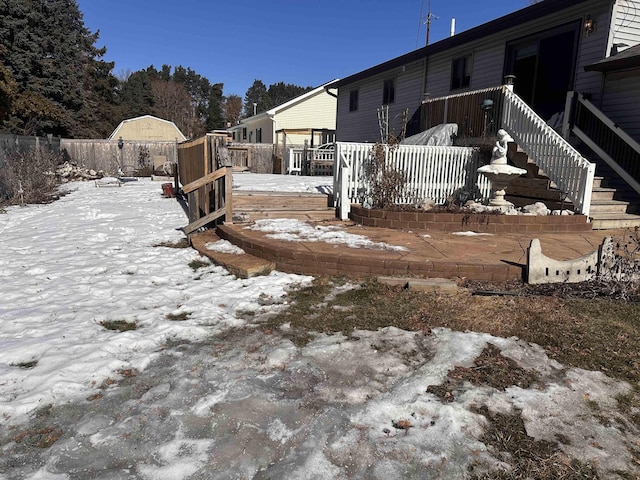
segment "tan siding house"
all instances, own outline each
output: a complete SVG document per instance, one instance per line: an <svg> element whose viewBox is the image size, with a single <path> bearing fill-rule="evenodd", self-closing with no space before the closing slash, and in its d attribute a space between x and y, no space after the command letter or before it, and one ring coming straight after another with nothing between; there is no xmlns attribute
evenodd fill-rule
<svg viewBox="0 0 640 480"><path fill-rule="evenodd" d="M334 132L336 128L337 96L333 86L334 80L267 111L245 119L229 129L233 136L234 142L243 143L265 143L274 144L285 141L287 146L303 145L305 140L311 145L317 145L322 137L317 135L312 132L329 131Z"/></svg>

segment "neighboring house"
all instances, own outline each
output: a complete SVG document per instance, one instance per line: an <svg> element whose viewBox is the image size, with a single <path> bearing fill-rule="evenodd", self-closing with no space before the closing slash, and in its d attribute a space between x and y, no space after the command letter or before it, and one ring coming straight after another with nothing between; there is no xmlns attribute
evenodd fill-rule
<svg viewBox="0 0 640 480"><path fill-rule="evenodd" d="M640 43L640 0L545 0L518 11L424 47L338 81L337 141L376 141L380 139L381 123L387 123L389 132L400 133L405 110L412 120L408 128L413 133L425 128L424 115L419 115L422 100L501 85L506 75L515 75L515 92L545 120L564 110L567 92L572 90L588 95L616 124L625 125L636 140L640 140L637 120L640 109L640 83L637 76L626 72L611 73L620 66L626 69L628 63L612 61ZM462 135L480 133L460 131Z"/></svg>
<svg viewBox="0 0 640 480"><path fill-rule="evenodd" d="M146 115L138 117L124 120L120 123L109 137L109 140L117 140L121 138L125 141L168 141L181 142L187 140L184 135L173 122L149 115Z"/></svg>
<svg viewBox="0 0 640 480"><path fill-rule="evenodd" d="M336 121L336 107L337 97L334 83L338 80L333 80L293 99L264 112L242 120L239 124L227 129L232 133L234 142L243 143L261 143L272 144L282 147L303 146L306 141L309 146L316 146L334 140Z"/></svg>

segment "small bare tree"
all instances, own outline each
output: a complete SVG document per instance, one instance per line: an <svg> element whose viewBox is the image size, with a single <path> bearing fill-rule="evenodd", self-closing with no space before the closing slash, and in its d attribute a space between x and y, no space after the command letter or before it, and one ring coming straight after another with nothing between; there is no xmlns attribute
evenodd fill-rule
<svg viewBox="0 0 640 480"><path fill-rule="evenodd" d="M396 204L398 199L402 194L404 190L406 181L406 177L405 173L397 170L387 161L388 155L394 154L400 144L395 136L390 135L387 143L378 142L373 146L369 160L364 167L365 179L369 187L368 196L364 203L373 208L388 208Z"/></svg>
<svg viewBox="0 0 640 480"><path fill-rule="evenodd" d="M4 161L0 160L0 204L45 203L55 199L54 192L59 183L55 174L55 170L60 161L60 156L47 150L39 149L31 149L25 152L15 152L7 155Z"/></svg>

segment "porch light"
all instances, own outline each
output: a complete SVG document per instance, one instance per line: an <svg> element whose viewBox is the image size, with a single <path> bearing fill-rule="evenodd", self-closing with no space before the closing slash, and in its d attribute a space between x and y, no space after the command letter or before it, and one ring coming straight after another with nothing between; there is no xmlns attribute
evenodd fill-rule
<svg viewBox="0 0 640 480"><path fill-rule="evenodd" d="M504 85L511 86L513 86L515 82L516 76L514 75L510 74L504 76Z"/></svg>
<svg viewBox="0 0 640 480"><path fill-rule="evenodd" d="M596 27L596 22L592 19L590 15L588 15L585 20L583 25L586 36L594 32Z"/></svg>
<svg viewBox="0 0 640 480"><path fill-rule="evenodd" d="M117 144L119 149L122 150L124 143L123 138L120 136L118 140L118 142Z"/></svg>

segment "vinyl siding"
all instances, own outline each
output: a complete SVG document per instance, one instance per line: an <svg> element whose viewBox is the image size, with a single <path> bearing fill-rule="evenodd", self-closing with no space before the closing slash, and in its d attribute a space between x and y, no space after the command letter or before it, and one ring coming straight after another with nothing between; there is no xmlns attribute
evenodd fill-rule
<svg viewBox="0 0 640 480"><path fill-rule="evenodd" d="M605 83L605 88L602 101L601 110L606 115L630 136L640 143L640 71L636 69L634 72L628 72L625 74L611 74L607 76Z"/></svg>
<svg viewBox="0 0 640 480"><path fill-rule="evenodd" d="M231 130L236 132L236 141L246 143L256 143L256 130L262 128L262 143L274 143L276 131L284 129L323 129L336 130L336 98L323 91L280 110L277 108L272 120L268 115L258 115L255 119L249 118L245 120L239 126L234 126ZM287 145L303 144L305 140L310 140L310 134L303 135L287 134ZM247 127L247 138L242 141L242 130Z"/></svg>
<svg viewBox="0 0 640 480"><path fill-rule="evenodd" d="M640 0L617 0L614 7L612 27L612 33L611 46L615 43L624 43L628 47L622 47L620 50L640 44Z"/></svg>
<svg viewBox="0 0 640 480"><path fill-rule="evenodd" d="M421 71L411 82L400 82L402 77L396 68L341 86L338 104L337 136L340 141L374 141L380 138L376 110L381 104L383 79L396 75L399 80L396 86L396 102L389 114L391 119L406 107L410 107L410 114L418 107L423 90L433 98L460 92L498 86L503 83L506 43L528 37L573 22L583 22L588 14L597 22L597 29L587 36L580 27L578 42L573 89L590 95L597 101L601 87L601 75L596 72L584 72L585 66L605 58L609 37L612 0L590 0L565 9L560 12L533 20L466 43L428 56L424 89L420 88ZM469 88L451 91L451 60L472 53L473 63ZM359 89L359 107L357 112L349 112L349 91ZM421 69L424 60L415 60L411 65L411 71L419 65ZM640 27L640 19L636 19L635 27ZM617 0L636 2L640 0ZM409 89L404 93L403 88Z"/></svg>
<svg viewBox="0 0 640 480"><path fill-rule="evenodd" d="M423 82L424 60L419 60L362 81L354 83L345 88L340 88L338 102L339 120L337 126L337 141L366 142L375 142L380 140L380 131L377 114L377 109L382 106L384 80L395 79L395 101L389 105L389 133L399 134L401 130L403 111L407 108L409 119L419 107L423 97ZM358 110L350 112L349 108L350 92L354 90L358 90Z"/></svg>

